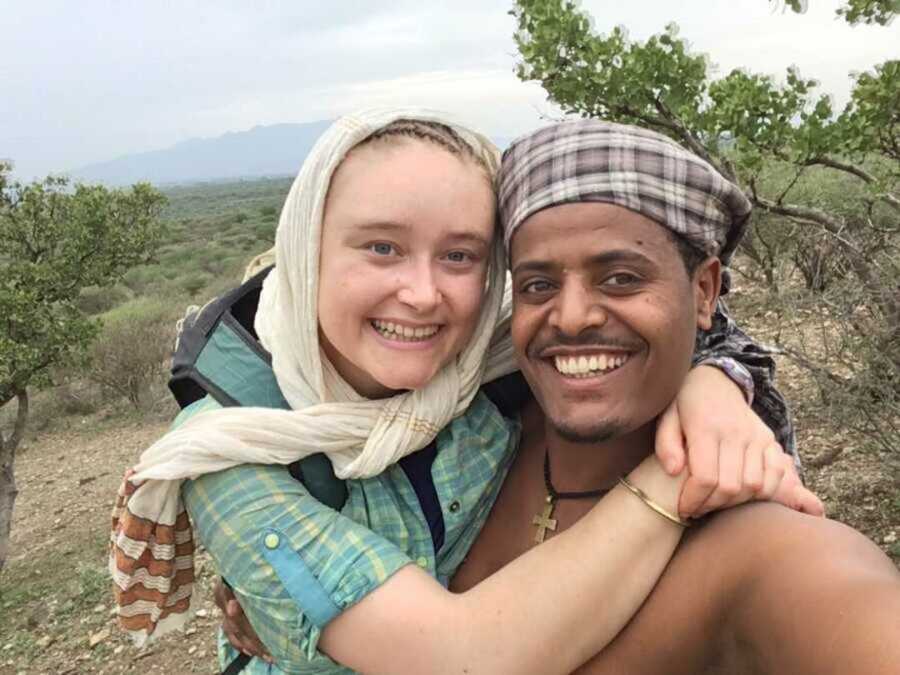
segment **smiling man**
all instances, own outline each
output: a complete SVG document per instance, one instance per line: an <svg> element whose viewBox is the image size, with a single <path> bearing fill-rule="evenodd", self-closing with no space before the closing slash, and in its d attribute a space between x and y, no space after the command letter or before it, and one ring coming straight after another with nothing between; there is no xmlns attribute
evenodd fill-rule
<svg viewBox="0 0 900 675"><path fill-rule="evenodd" d="M501 214L511 258L514 305L512 331L519 364L536 398L523 415L522 444L489 518L452 586L465 591L535 545L534 538L553 537L583 517L602 494L652 452L656 421L688 375L696 332L709 327L720 290L721 271L741 237L751 207L742 193L704 162L663 136L633 127L583 120L548 127L515 142L504 156L500 179ZM890 561L867 539L844 525L777 506L759 504L718 513L690 530L647 602L613 643L581 669L586 673L900 673L900 578ZM761 474L760 466L744 466L744 475ZM554 583L550 573L535 583Z"/></svg>

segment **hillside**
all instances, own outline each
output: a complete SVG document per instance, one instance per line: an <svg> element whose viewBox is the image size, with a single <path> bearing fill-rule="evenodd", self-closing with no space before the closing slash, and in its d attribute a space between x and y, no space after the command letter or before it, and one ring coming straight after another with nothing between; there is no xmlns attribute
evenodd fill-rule
<svg viewBox="0 0 900 675"><path fill-rule="evenodd" d="M280 124L254 127L248 131L232 132L217 137L189 139L163 150L126 155L115 159L78 168L69 172L74 178L86 182L99 182L111 185L127 185L142 181L160 184L231 180L249 177L282 176L295 174L314 143L331 122L327 120L302 124Z"/></svg>
<svg viewBox="0 0 900 675"><path fill-rule="evenodd" d="M68 172L74 179L84 182L97 182L113 186L131 185L136 182L146 181L159 185L205 182L219 182L295 175L318 138L331 124L330 120L299 124L288 123L256 126L247 131L231 132L217 137L189 139L162 150L126 155L107 161L76 168ZM492 139L501 149L509 144L510 138L503 137Z"/></svg>

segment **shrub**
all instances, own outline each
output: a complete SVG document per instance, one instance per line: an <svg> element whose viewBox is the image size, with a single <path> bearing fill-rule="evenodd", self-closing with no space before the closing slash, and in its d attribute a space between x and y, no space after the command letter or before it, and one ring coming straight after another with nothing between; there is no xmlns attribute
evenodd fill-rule
<svg viewBox="0 0 900 675"><path fill-rule="evenodd" d="M126 398L139 411L147 410L151 402L150 392L153 385L164 378L166 363L170 356L174 335L174 326L182 308L180 304L166 302L160 299L152 300L143 299L128 303L105 315L101 335L91 350L91 362L88 377L111 394Z"/></svg>
<svg viewBox="0 0 900 675"><path fill-rule="evenodd" d="M95 286L87 287L81 290L77 303L79 309L89 315L102 314L131 299L133 295L127 286L119 284L109 287L101 287Z"/></svg>
<svg viewBox="0 0 900 675"><path fill-rule="evenodd" d="M201 271L197 271L188 274L180 279L179 284L180 288L186 292L191 298L195 297L214 279L214 275Z"/></svg>

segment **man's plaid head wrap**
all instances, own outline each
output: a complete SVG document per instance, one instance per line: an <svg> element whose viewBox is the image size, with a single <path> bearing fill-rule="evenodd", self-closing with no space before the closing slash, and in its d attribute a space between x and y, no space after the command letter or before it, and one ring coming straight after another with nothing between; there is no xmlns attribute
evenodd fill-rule
<svg viewBox="0 0 900 675"><path fill-rule="evenodd" d="M642 128L582 118L549 126L515 140L504 153L498 178L499 208L507 250L516 229L530 216L543 209L566 203L593 201L615 204L641 214L668 228L708 255L716 255L727 265L746 229L752 206L738 186L727 180L706 162L663 135Z"/></svg>

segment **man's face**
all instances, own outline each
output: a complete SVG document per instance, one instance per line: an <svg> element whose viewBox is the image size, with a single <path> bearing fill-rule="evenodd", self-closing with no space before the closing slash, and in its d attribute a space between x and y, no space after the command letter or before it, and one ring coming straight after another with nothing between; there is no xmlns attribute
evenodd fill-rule
<svg viewBox="0 0 900 675"><path fill-rule="evenodd" d="M692 277L688 274L671 237L662 226L641 215L613 204L585 202L554 206L530 216L516 232L511 243L514 307L511 333L521 369L548 419L563 439L594 444L636 430L654 419L675 396L690 366L697 327L708 328L719 286L719 261L713 257L702 263Z"/></svg>

